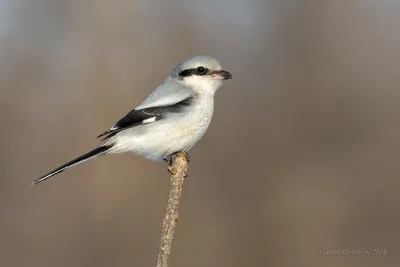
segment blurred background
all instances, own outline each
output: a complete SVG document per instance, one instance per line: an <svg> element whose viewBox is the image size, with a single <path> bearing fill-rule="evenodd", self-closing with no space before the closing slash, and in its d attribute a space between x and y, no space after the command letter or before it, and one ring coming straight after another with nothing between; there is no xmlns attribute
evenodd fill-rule
<svg viewBox="0 0 400 267"><path fill-rule="evenodd" d="M400 115L400 2L395 0L322 1L316 0L251 0L189 1L119 0L109 1L71 0L0 0L0 121L1 125L0 154L0 266L69 266L156 266L161 230L169 189L169 177L164 163L155 163L128 153L96 159L69 170L38 186L30 187L31 180L98 145L97 135L107 129L139 103L164 80L171 69L185 58L201 54L215 56L234 77L217 92L215 114L208 132L192 150L189 177L185 182L180 213L181 220L173 243L170 266L242 267L247 266L400 266L400 180ZM325 251L342 249L369 250L370 256L328 256ZM387 249L387 256L372 256L374 249Z"/></svg>

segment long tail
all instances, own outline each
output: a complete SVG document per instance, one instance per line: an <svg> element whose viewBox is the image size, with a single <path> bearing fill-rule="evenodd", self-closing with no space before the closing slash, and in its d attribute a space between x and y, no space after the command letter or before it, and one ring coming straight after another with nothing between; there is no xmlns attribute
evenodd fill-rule
<svg viewBox="0 0 400 267"><path fill-rule="evenodd" d="M110 150L111 146L100 146L91 151L72 160L66 163L46 174L39 178L34 181L31 185L34 185L46 180L57 174L58 174L71 167L75 165L79 164L97 156L100 155L107 153Z"/></svg>

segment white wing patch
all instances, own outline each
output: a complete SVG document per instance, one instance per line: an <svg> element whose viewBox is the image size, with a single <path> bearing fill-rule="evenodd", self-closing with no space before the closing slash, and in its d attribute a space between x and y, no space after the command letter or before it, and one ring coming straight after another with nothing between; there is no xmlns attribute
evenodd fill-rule
<svg viewBox="0 0 400 267"><path fill-rule="evenodd" d="M144 124L154 122L156 119L156 117L151 117L153 118L146 119L141 122Z"/></svg>
<svg viewBox="0 0 400 267"><path fill-rule="evenodd" d="M142 124L146 124L151 123L155 121L156 121L156 117L152 117L147 119L146 119L142 121ZM115 125L108 130L109 131L113 131L118 129L119 127Z"/></svg>

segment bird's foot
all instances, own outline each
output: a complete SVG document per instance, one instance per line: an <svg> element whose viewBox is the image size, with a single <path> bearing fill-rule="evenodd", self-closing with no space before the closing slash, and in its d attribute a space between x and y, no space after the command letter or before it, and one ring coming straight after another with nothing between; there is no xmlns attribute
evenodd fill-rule
<svg viewBox="0 0 400 267"><path fill-rule="evenodd" d="M172 165L172 160L171 156L169 156L162 159L169 165Z"/></svg>
<svg viewBox="0 0 400 267"><path fill-rule="evenodd" d="M187 163L189 163L191 159L187 151L183 151L181 152L185 155Z"/></svg>
<svg viewBox="0 0 400 267"><path fill-rule="evenodd" d="M180 152L176 152L170 155L163 159L163 160L171 166L173 163L175 159L179 153L183 153L186 159L187 163L191 162L190 161L190 157L186 151L178 151Z"/></svg>
<svg viewBox="0 0 400 267"><path fill-rule="evenodd" d="M168 172L172 175L176 175L177 171L177 170L173 165L173 163L177 156L181 153L184 155L187 162L188 163L190 162L190 158L187 152L185 151L180 151L172 154L163 159L165 162L169 164L169 167L167 168ZM187 172L186 174L185 172L184 178L187 178L188 176Z"/></svg>
<svg viewBox="0 0 400 267"><path fill-rule="evenodd" d="M173 166L170 165L167 169L168 172L172 175L176 175L177 173L177 169Z"/></svg>

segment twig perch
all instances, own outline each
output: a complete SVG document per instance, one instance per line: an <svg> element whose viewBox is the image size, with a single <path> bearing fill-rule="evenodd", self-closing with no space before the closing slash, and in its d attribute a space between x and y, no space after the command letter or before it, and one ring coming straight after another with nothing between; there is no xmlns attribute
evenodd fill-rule
<svg viewBox="0 0 400 267"><path fill-rule="evenodd" d="M171 185L167 207L165 217L163 222L161 239L157 267L167 267L173 238L176 225L179 221L178 212L178 208L182 191L182 186L185 178L187 174L187 157L180 151L173 159L171 164L168 169L171 174Z"/></svg>

